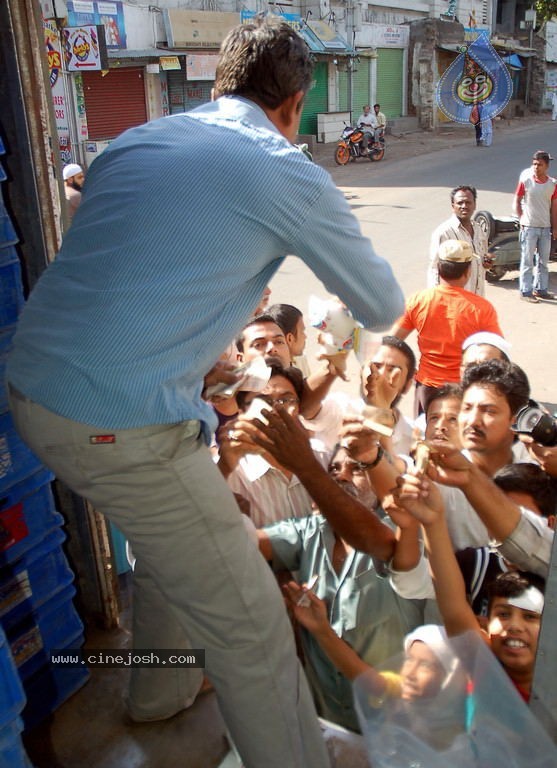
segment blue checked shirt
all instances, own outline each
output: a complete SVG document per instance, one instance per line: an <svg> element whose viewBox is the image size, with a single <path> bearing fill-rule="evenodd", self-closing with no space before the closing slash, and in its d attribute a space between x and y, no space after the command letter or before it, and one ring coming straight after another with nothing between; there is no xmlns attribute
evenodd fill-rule
<svg viewBox="0 0 557 768"><path fill-rule="evenodd" d="M36 285L21 316L7 370L8 379L24 394L53 412L79 422L120 429L199 418L208 432L216 426L212 409L201 399L202 378L247 320L266 286L287 254L296 254L313 270L330 292L339 296L367 328L387 328L403 311L403 298L389 265L375 254L343 196L326 172L289 144L258 106L246 99L225 97L191 112L163 118L125 132L94 161L88 173L82 202L57 256Z"/></svg>

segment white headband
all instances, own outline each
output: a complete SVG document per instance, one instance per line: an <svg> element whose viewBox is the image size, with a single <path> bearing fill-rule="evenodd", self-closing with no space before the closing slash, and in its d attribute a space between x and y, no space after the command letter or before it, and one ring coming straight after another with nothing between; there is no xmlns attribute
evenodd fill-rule
<svg viewBox="0 0 557 768"><path fill-rule="evenodd" d="M531 586L515 597L509 597L508 600L509 605L524 610L530 611L538 614L542 613L544 606L544 596L536 587Z"/></svg>

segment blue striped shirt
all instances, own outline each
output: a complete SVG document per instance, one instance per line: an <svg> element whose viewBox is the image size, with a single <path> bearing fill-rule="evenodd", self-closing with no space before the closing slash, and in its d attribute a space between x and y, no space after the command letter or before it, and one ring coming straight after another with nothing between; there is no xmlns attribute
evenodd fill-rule
<svg viewBox="0 0 557 768"><path fill-rule="evenodd" d="M120 429L199 418L209 428L216 426L212 410L201 398L203 377L247 319L286 254L296 254L315 272L330 292L339 296L366 327L385 328L403 312L403 298L389 265L375 254L343 196L326 172L289 144L259 107L245 99L225 97L191 112L163 118L125 132L94 161L88 173L82 201L56 258L39 279L21 316L7 368L8 379L24 394L53 412L80 422Z"/></svg>

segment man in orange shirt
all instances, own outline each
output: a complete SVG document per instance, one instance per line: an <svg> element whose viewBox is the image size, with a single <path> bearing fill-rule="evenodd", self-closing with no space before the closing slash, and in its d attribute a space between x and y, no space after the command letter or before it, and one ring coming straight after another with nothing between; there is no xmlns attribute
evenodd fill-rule
<svg viewBox="0 0 557 768"><path fill-rule="evenodd" d="M416 374L415 416L425 411L431 395L444 384L459 382L462 344L469 335L483 330L502 335L495 308L488 300L463 288L469 278L473 254L471 244L460 240L447 240L439 245L439 285L413 294L407 301L404 315L394 325L389 334L405 339L415 329L418 334L418 344L421 354L418 370Z"/></svg>

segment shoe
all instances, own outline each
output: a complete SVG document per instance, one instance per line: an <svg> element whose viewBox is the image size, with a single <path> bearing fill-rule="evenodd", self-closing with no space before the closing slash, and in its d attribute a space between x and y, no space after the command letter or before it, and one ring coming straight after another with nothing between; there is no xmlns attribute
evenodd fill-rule
<svg viewBox="0 0 557 768"><path fill-rule="evenodd" d="M539 298L536 295L524 293L520 295L522 300L530 303L534 303L536 304L540 302Z"/></svg>
<svg viewBox="0 0 557 768"><path fill-rule="evenodd" d="M534 290L533 295L539 299L552 300L556 299L555 298L555 294L552 293L546 290Z"/></svg>

